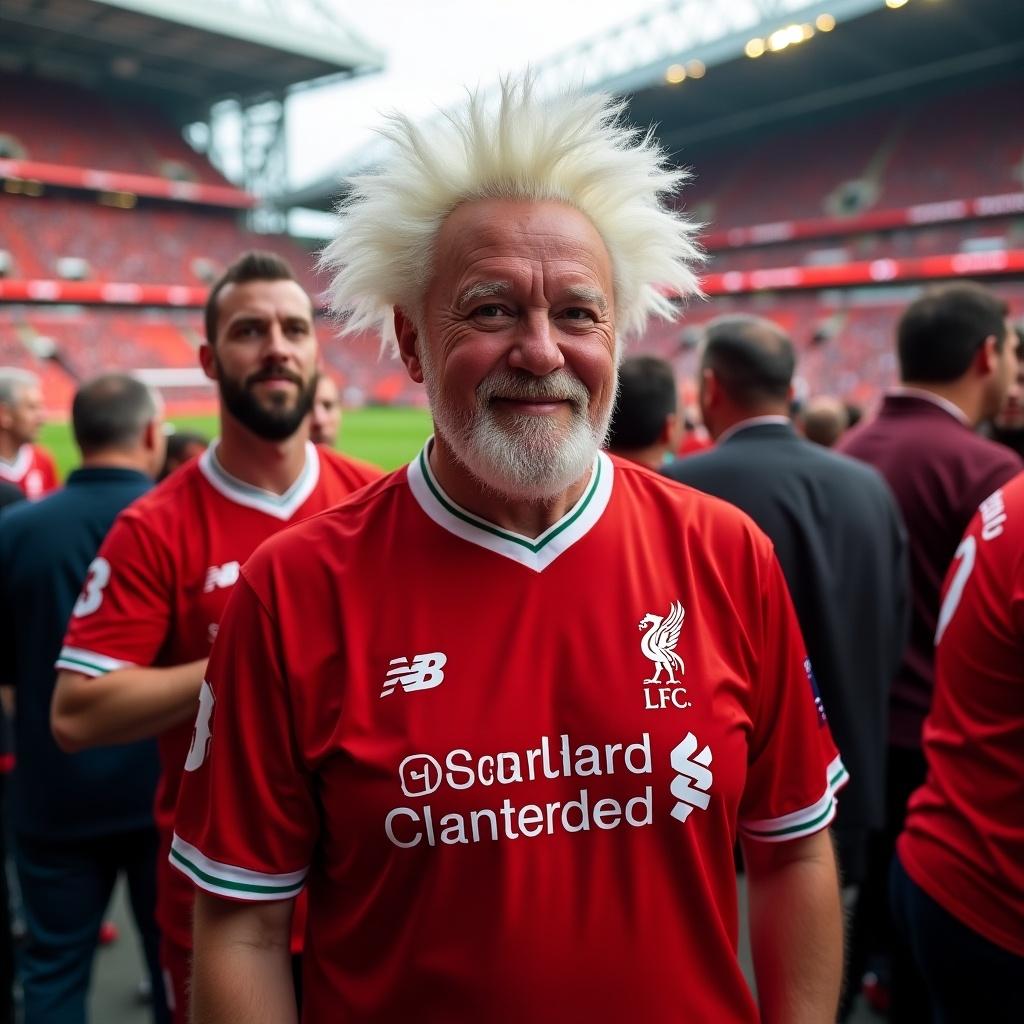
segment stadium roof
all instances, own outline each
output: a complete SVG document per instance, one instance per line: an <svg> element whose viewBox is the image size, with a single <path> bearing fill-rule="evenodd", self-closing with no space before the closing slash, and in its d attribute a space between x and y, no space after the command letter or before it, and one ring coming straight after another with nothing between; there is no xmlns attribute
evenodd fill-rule
<svg viewBox="0 0 1024 1024"><path fill-rule="evenodd" d="M0 5L0 69L79 83L90 88L143 100L160 107L181 124L206 118L211 102L230 97L248 101L281 94L299 85L333 76L379 70L385 61L382 53L363 40L324 0L4 0Z"/></svg>
<svg viewBox="0 0 1024 1024"><path fill-rule="evenodd" d="M574 83L630 96L630 116L638 125L656 124L662 141L673 152L691 142L740 134L822 110L957 79L967 80L1024 64L1024 4L995 0L945 0L941 3L911 0L893 11L881 0L676 0L535 66L543 86L554 88ZM342 176L373 160L377 150L370 149L319 181L278 198L279 206L332 209L342 188ZM815 31L814 38L772 53L767 42L772 33L793 26L813 25L819 15L832 15L835 31ZM746 56L747 44L759 38L767 51L757 60Z"/></svg>

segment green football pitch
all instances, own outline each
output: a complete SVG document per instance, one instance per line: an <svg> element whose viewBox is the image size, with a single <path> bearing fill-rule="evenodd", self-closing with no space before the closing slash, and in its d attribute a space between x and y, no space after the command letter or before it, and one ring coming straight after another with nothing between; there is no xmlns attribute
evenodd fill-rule
<svg viewBox="0 0 1024 1024"><path fill-rule="evenodd" d="M408 462L413 458L431 432L431 420L427 410L408 408L375 407L355 410L346 410L343 417L338 448L343 452L389 470ZM78 462L78 453L74 444L69 423L52 422L44 426L39 441L54 454L62 479ZM217 435L217 421L215 416L174 418L173 422L180 429L194 430L209 438Z"/></svg>

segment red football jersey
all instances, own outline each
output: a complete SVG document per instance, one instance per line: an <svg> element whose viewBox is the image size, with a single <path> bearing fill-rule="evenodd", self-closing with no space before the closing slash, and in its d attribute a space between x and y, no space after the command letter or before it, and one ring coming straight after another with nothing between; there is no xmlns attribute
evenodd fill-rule
<svg viewBox="0 0 1024 1024"><path fill-rule="evenodd" d="M899 856L911 878L952 915L995 944L1024 957L1024 473L984 501L959 546L945 582L937 635L935 695L923 734L928 770L926 781L911 798L904 832L898 843Z"/></svg>
<svg viewBox="0 0 1024 1024"><path fill-rule="evenodd" d="M432 476L425 457L265 546L245 568L215 647L178 809L172 859L198 885L218 895L251 900L281 900L308 884L310 909L303 995L304 1021L677 1021L754 1022L759 1016L737 961L738 915L733 850L738 831L769 842L807 835L828 825L844 773L820 709L788 593L768 539L737 509L602 453L583 498L564 518L535 540L504 531L452 504Z"/></svg>
<svg viewBox="0 0 1024 1024"><path fill-rule="evenodd" d="M291 524L330 507L381 474L378 470L308 443L305 468L289 491L279 497L228 476L216 458L216 442L198 459L187 464L121 514L100 549L72 616L57 667L95 676L130 665L173 666L208 657L228 597L243 564L262 541ZM154 813L164 844L158 888L158 920L164 935L181 947L191 948L192 886L166 863L182 769L194 727L188 721L160 736L162 772Z"/></svg>
<svg viewBox="0 0 1024 1024"><path fill-rule="evenodd" d="M32 444L23 444L19 449L15 459L10 462L0 457L0 479L7 480L20 488L29 500L35 500L55 489L58 484L56 468L52 455L45 448Z"/></svg>

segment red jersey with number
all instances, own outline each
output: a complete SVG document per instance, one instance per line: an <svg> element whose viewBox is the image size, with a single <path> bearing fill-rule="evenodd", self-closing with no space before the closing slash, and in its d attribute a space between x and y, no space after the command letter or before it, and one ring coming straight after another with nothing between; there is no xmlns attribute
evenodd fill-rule
<svg viewBox="0 0 1024 1024"><path fill-rule="evenodd" d="M243 570L214 651L178 809L172 859L196 884L219 896L248 900L284 899L308 884L310 913L303 993L304 1021L496 1022L598 1020L754 1022L759 1016L737 961L737 903L733 847L738 834L770 842L805 836L828 825L843 772L817 698L788 593L769 542L741 511L602 453L579 503L535 540L502 530L453 504L432 476L426 456L262 548Z"/></svg>
<svg viewBox="0 0 1024 1024"><path fill-rule="evenodd" d="M289 525L332 506L381 474L378 470L307 443L304 471L284 495L274 495L231 477L218 463L216 443L200 456L120 514L95 560L71 620L57 667L95 676L128 666L175 666L208 657L229 595L239 577L239 569L260 543ZM158 887L158 921L165 937L183 948L191 948L193 887L166 863L182 770L194 727L190 720L160 735L162 774L156 798L155 818L164 844Z"/></svg>
<svg viewBox="0 0 1024 1024"><path fill-rule="evenodd" d="M937 635L935 698L922 735L929 770L925 783L911 798L904 832L898 843L899 856L911 878L951 914L984 937L1019 956L1024 956L1024 473L984 501L960 544L946 579Z"/></svg>
<svg viewBox="0 0 1024 1024"><path fill-rule="evenodd" d="M12 462L0 458L0 479L8 481L19 487L29 500L35 500L55 489L58 484L56 466L52 456L46 449L34 444L22 444Z"/></svg>

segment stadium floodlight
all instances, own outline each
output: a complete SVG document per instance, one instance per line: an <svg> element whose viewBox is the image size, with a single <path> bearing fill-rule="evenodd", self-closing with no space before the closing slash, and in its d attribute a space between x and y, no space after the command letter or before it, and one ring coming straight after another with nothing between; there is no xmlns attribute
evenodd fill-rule
<svg viewBox="0 0 1024 1024"><path fill-rule="evenodd" d="M891 9L897 9L905 5L909 0L885 0L885 5Z"/></svg>
<svg viewBox="0 0 1024 1024"><path fill-rule="evenodd" d="M753 58L758 58L764 54L766 48L764 39L759 38L755 38L748 41L745 47L745 52L748 57Z"/></svg>
<svg viewBox="0 0 1024 1024"><path fill-rule="evenodd" d="M670 84L678 84L684 81L687 76L686 69L680 64L672 64L667 69L665 75L666 82Z"/></svg>
<svg viewBox="0 0 1024 1024"><path fill-rule="evenodd" d="M825 33L830 32L836 27L836 20L834 16L827 13L823 13L818 16L815 21L815 27L820 31Z"/></svg>

